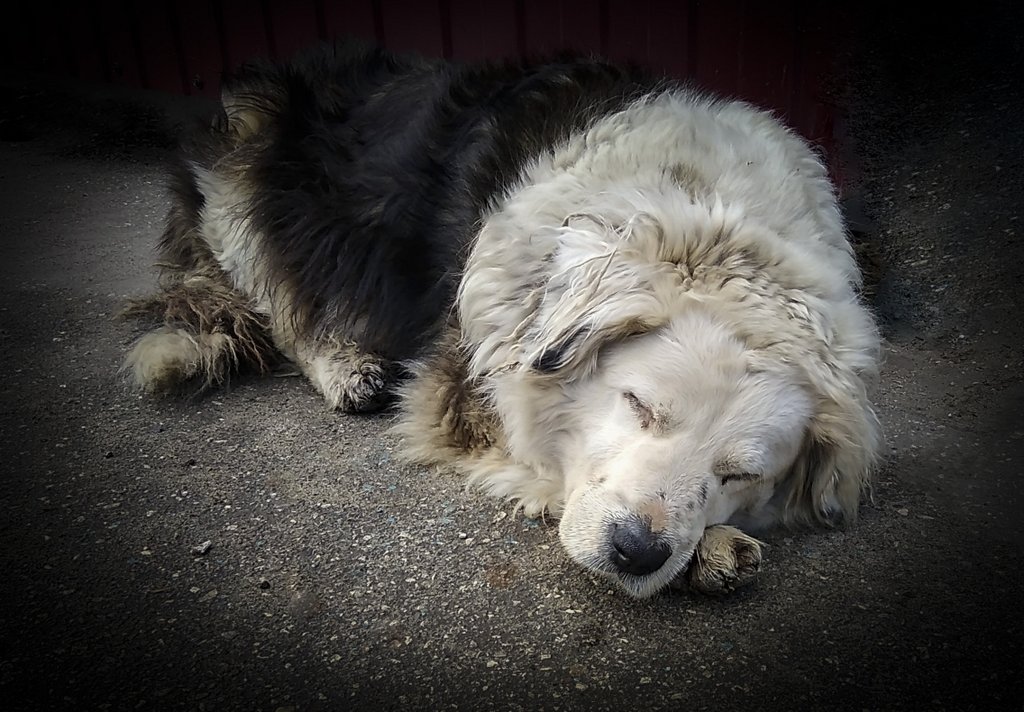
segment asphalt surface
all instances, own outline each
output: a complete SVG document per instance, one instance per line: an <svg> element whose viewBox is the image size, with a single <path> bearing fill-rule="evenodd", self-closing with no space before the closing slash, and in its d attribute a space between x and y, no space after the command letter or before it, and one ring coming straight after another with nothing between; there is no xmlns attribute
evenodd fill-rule
<svg viewBox="0 0 1024 712"><path fill-rule="evenodd" d="M973 23L939 13L866 23L836 90L858 170L848 188L873 301L887 337L887 360L877 399L891 452L856 528L833 532L781 532L771 537L757 585L723 600L676 593L637 603L575 568L559 548L555 523L525 519L503 503L464 490L456 477L398 464L388 416L357 417L327 412L310 386L298 378L238 379L229 389L190 401L155 401L129 392L115 372L137 330L112 318L125 298L151 289L153 250L167 205L162 167L180 123L206 106L186 99L5 78L0 85L0 481L0 701L9 710L675 709L992 710L1021 708L1022 604L1021 480L1024 449L1021 304L1024 101L1018 19L997 8Z"/></svg>

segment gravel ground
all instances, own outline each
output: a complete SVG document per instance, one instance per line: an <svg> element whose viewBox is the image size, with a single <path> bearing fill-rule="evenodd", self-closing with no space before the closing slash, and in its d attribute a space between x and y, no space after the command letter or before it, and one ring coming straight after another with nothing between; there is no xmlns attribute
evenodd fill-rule
<svg viewBox="0 0 1024 712"><path fill-rule="evenodd" d="M874 304L885 327L888 357L877 401L892 451L856 528L828 533L783 532L771 537L763 574L754 587L723 600L673 593L638 604L574 568L560 550L554 523L524 519L505 505L464 490L456 478L398 464L387 416L352 417L326 412L308 384L296 378L236 381L231 388L191 402L155 401L129 393L114 372L137 331L111 318L125 298L153 285L150 261L166 207L162 167L178 123L206 107L182 98L31 84L9 77L0 83L0 387L0 563L4 584L0 629L0 699L11 710L624 709L1019 709L1022 666L1021 482L1024 442L1020 301L1024 131L1019 12L995 6L972 17L888 17L862 26L837 88L858 170L851 184Z"/></svg>

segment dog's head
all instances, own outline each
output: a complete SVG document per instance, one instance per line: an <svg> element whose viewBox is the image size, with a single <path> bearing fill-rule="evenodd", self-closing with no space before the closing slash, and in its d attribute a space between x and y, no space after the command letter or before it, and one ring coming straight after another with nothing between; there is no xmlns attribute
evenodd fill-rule
<svg viewBox="0 0 1024 712"><path fill-rule="evenodd" d="M566 421L572 423L560 536L569 556L590 569L615 578L633 595L644 596L658 591L684 571L705 528L747 511L756 517L772 499L776 486L796 461L813 416L815 402L793 366L765 362L706 310L695 306L655 330L607 346L601 353L593 376L569 388Z"/></svg>
<svg viewBox="0 0 1024 712"><path fill-rule="evenodd" d="M477 351L515 458L532 466L549 495L545 507L561 514L560 537L569 555L589 569L615 579L631 594L643 598L661 589L684 572L706 527L743 517L748 523L769 525L778 521L833 522L852 519L878 446L877 425L866 396L864 378L874 368L877 339L872 322L847 285L828 284L842 270L823 267L765 231L745 226L720 209L691 209L692 214L656 219L645 213L617 223L565 224L552 241L539 287L521 301L525 314L494 348ZM530 500L527 485L517 496Z"/></svg>

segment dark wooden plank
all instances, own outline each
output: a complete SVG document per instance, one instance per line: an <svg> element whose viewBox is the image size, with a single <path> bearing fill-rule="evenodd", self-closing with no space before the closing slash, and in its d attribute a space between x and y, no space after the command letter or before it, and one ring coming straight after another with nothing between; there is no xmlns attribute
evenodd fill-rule
<svg viewBox="0 0 1024 712"><path fill-rule="evenodd" d="M556 51L562 48L561 22L561 10L560 3L556 0L523 0L523 44L526 54L532 57L545 55Z"/></svg>
<svg viewBox="0 0 1024 712"><path fill-rule="evenodd" d="M695 0L682 1L676 0L650 0L648 58L648 66L653 71L680 79L690 76L691 70L688 59L690 50L689 21L690 7Z"/></svg>
<svg viewBox="0 0 1024 712"><path fill-rule="evenodd" d="M80 3L69 3L59 15L59 20L63 25L61 33L72 68L74 76L85 81L100 82L109 80L103 48L98 33L98 16L92 4Z"/></svg>
<svg viewBox="0 0 1024 712"><path fill-rule="evenodd" d="M109 65L109 82L133 87L143 86L142 70L140 66L140 49L136 42L132 26L132 22L123 0L101 0L97 5L96 10L99 14L106 54Z"/></svg>
<svg viewBox="0 0 1024 712"><path fill-rule="evenodd" d="M438 2L424 2L420 0L388 0L380 2L383 39L386 47L397 52L413 52L432 57L442 57L444 52L440 6Z"/></svg>
<svg viewBox="0 0 1024 712"><path fill-rule="evenodd" d="M310 0L267 0L265 6L268 13L268 33L272 36L271 45L278 58L286 59L318 42L320 38L318 30L315 4Z"/></svg>
<svg viewBox="0 0 1024 712"><path fill-rule="evenodd" d="M143 76L147 88L174 93L187 93L182 81L181 61L176 48L171 26L171 20L167 5L163 2L138 4L135 9L137 20L143 67Z"/></svg>
<svg viewBox="0 0 1024 712"><path fill-rule="evenodd" d="M693 57L696 65L693 70L696 81L699 85L727 95L735 95L738 89L740 68L739 61L743 29L742 20L742 3L737 0L721 0L717 2L700 2L693 14L696 33L696 45Z"/></svg>
<svg viewBox="0 0 1024 712"><path fill-rule="evenodd" d="M646 67L650 67L650 44L653 19L651 15L651 0L608 0L607 5L608 16L607 33L607 58L619 62L633 62Z"/></svg>
<svg viewBox="0 0 1024 712"><path fill-rule="evenodd" d="M601 45L600 8L601 4L592 0L560 0L561 47L579 52L601 54L604 49Z"/></svg>
<svg viewBox="0 0 1024 712"><path fill-rule="evenodd" d="M223 71L223 53L220 43L213 5L209 0L176 0L175 6L187 79L190 93L214 97L219 96L221 79Z"/></svg>
<svg viewBox="0 0 1024 712"><path fill-rule="evenodd" d="M270 51L262 8L261 4L245 0L222 0L223 15L225 27L226 47L226 55L229 69L236 68L247 60L257 57L269 57Z"/></svg>
<svg viewBox="0 0 1024 712"><path fill-rule="evenodd" d="M740 70L737 89L740 96L758 106L785 114L789 109L789 101L793 88L793 74L796 61L795 41L796 31L796 18L794 2L763 3L747 1L744 5L743 28L740 59Z"/></svg>
<svg viewBox="0 0 1024 712"><path fill-rule="evenodd" d="M373 11L373 3L369 0L354 1L336 0L332 2L324 2L324 18L326 33L329 39L348 37L355 37L371 41L376 41Z"/></svg>
<svg viewBox="0 0 1024 712"><path fill-rule="evenodd" d="M461 61L472 61L509 58L515 56L518 51L518 44L515 1L511 0L483 3L478 0L449 0L452 46L452 58Z"/></svg>

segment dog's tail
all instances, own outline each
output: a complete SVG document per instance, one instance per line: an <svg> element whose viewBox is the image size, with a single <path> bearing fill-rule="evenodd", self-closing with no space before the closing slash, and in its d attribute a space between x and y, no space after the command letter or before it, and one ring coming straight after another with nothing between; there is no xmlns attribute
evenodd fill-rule
<svg viewBox="0 0 1024 712"><path fill-rule="evenodd" d="M162 325L137 340L121 368L139 388L150 393L176 393L200 391L223 383L234 373L242 370L269 371L278 361L267 316L253 309L250 298L235 289L229 277L221 268L202 236L201 223L205 199L186 160L181 160L171 176L171 206L159 249L160 289L156 294L130 300L119 316L155 322Z"/></svg>
<svg viewBox="0 0 1024 712"><path fill-rule="evenodd" d="M122 317L147 319L164 323L138 340L126 358L122 369L141 390L156 394L178 393L201 390L225 383L232 373L242 370L254 370L261 373L269 372L277 360L267 318L253 310L247 300L216 274L193 273L176 280L167 280L158 294L132 300L122 312Z"/></svg>

